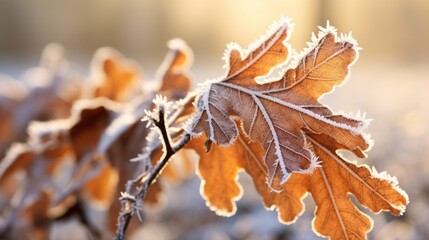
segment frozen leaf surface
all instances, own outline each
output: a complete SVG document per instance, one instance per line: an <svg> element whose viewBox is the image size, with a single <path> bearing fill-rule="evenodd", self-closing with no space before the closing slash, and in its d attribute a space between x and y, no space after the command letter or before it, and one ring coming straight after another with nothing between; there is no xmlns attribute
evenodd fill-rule
<svg viewBox="0 0 429 240"><path fill-rule="evenodd" d="M360 116L353 117L335 114L327 107L317 102L322 95L331 91L348 77L350 67L357 58L359 48L350 35L337 36L335 29L329 25L321 30L317 37L314 35L310 46L292 59L288 67L284 69L281 77L274 80L268 79L265 75L278 65L283 65L289 48L285 42L288 26L287 21L282 21L262 40L251 46L246 52L235 45L229 48L226 55L228 71L225 77L205 84L202 93L195 103L197 112L188 131L196 135L203 132L203 136L192 140L188 146L194 148L205 143L207 154L202 147L196 150L200 157L198 172L201 179L201 192L209 207L221 215L232 215L235 211L235 203L241 195L241 187L238 181L238 172L243 170L251 176L266 208L278 211L279 221L286 224L294 223L305 209L303 199L310 194L317 205L312 227L316 234L334 239L365 239L373 224L372 219L358 209L348 195L354 195L361 204L373 212L389 211L394 215L402 215L409 200L407 194L399 188L396 179L368 167L346 159L339 154L338 150L346 150L363 159L373 143L363 131L369 122Z"/></svg>

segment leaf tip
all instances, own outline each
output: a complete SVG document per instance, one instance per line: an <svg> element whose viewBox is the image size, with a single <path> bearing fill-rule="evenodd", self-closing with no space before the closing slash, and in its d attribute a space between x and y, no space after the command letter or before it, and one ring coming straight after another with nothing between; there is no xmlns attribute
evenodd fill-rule
<svg viewBox="0 0 429 240"><path fill-rule="evenodd" d="M170 40L167 43L168 48L174 50L190 50L189 46L186 43L183 39L178 38L174 38Z"/></svg>
<svg viewBox="0 0 429 240"><path fill-rule="evenodd" d="M294 25L290 17L286 17L282 16L278 21L274 21L269 27L265 34L261 36L255 41L249 44L247 48L243 49L241 46L236 43L232 42L228 44L223 56L222 59L225 63L223 66L224 69L226 69L226 74L227 76L230 69L231 63L230 58L239 56L242 61L252 52L273 36L278 34L278 36L284 35L284 40L282 41L283 45L287 47L289 53L291 49L290 45L287 42L293 29Z"/></svg>
<svg viewBox="0 0 429 240"><path fill-rule="evenodd" d="M365 151L363 152L367 152L371 150L374 145L375 142L372 138L371 134L367 133L362 133L362 135L367 145L367 148L363 150Z"/></svg>
<svg viewBox="0 0 429 240"><path fill-rule="evenodd" d="M175 51L182 52L186 57L186 61L182 67L184 69L188 70L193 63L194 61L194 55L192 50L184 40L179 38L175 38L170 40L167 43L167 47L172 50Z"/></svg>
<svg viewBox="0 0 429 240"><path fill-rule="evenodd" d="M326 25L325 27L319 26L318 28L320 32L319 33L319 37L324 36L328 34L331 34L336 35L337 33L337 29L333 26L331 25L329 20L327 20Z"/></svg>
<svg viewBox="0 0 429 240"><path fill-rule="evenodd" d="M378 172L374 166L371 169L371 174L376 178L386 181L391 185L393 189L399 193L402 197L403 198L398 201L390 203L393 209L397 210L397 212L393 211L389 211L393 214L396 215L403 215L406 209L406 207L409 203L409 197L407 193L402 189L399 187L399 183L397 178L394 176L392 176L385 171L379 172Z"/></svg>
<svg viewBox="0 0 429 240"><path fill-rule="evenodd" d="M236 201L240 200L243 195L243 188L238 182L239 175L237 174L234 178L235 185L237 192L233 196L229 193L231 195L224 195L224 197L221 197L213 195L213 192L207 190L206 188L208 183L201 173L201 172L198 168L196 174L201 178L200 190L200 194L206 202L206 206L212 211L216 213L216 215L224 217L229 217L235 214L237 210Z"/></svg>

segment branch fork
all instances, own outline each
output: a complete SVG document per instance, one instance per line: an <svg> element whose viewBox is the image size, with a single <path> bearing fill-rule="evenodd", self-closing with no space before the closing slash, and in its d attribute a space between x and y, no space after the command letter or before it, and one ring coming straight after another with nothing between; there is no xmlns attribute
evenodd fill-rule
<svg viewBox="0 0 429 240"><path fill-rule="evenodd" d="M118 218L117 230L115 240L121 240L125 239L125 233L134 214L137 213L139 219L142 223L142 218L141 214L143 201L149 188L155 181L174 154L182 148L190 139L190 135L186 132L177 143L173 144L169 133L166 121L166 111L168 111L168 104L163 104L165 99L158 97L154 102L157 106L153 112L146 112L146 116L143 120L148 120L148 126L154 125L158 129L164 148L163 147L164 153L163 155L154 168L149 167L148 172L142 174L135 179L128 181L126 185L126 191L121 193L121 197L118 199L121 201L122 205L121 211ZM141 186L137 187L134 195L130 193L133 185L137 184L141 182ZM146 162L151 163L150 159L144 159ZM144 156L150 157L151 153ZM161 104L159 100L163 100Z"/></svg>

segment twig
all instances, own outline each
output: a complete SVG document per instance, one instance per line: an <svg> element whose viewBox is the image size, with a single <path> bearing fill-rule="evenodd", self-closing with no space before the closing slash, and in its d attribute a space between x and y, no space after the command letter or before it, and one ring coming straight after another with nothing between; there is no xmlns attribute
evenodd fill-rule
<svg viewBox="0 0 429 240"><path fill-rule="evenodd" d="M122 203L122 207L118 219L116 235L115 240L121 240L125 239L125 233L135 212L140 217L139 212L141 208L141 204L147 193L149 186L155 181L171 158L179 150L190 140L190 135L186 132L179 141L173 146L167 128L165 118L165 112L163 108L160 108L158 112L159 114L159 120L152 119L155 125L160 131L164 145L164 154L161 161L159 161L155 168L150 173L149 177L144 182L142 187L138 189L137 193L134 195L129 194L132 185L144 178L141 174L137 179L128 181L126 185L126 192L121 194L122 195L120 199Z"/></svg>

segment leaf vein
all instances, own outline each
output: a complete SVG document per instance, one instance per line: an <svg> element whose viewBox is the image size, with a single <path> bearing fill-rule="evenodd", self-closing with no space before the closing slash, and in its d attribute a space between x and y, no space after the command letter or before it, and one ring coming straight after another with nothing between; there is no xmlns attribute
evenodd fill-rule
<svg viewBox="0 0 429 240"><path fill-rule="evenodd" d="M256 56L252 57L251 58L249 62L244 66L238 70L230 76L229 76L223 81L227 81L234 78L240 74L254 64L262 57L268 52L268 51L277 41L283 34L283 32L285 32L288 27L287 25L283 25L276 33L273 38L269 41L266 47L262 48L262 49Z"/></svg>

